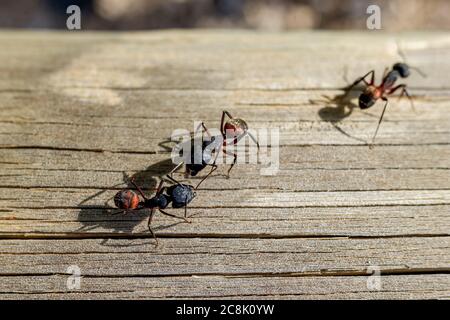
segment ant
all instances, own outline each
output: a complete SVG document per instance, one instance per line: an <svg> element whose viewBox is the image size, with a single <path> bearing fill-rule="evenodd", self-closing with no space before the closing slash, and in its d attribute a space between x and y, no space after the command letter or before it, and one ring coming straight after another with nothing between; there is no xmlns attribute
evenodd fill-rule
<svg viewBox="0 0 450 320"><path fill-rule="evenodd" d="M233 118L228 111L223 111L222 113L220 129L220 135L212 136L203 122L196 128L194 135L202 128L204 133L205 131L208 136L209 140L203 140L203 136L200 138L192 138L188 141L181 144L180 155L185 148L182 147L187 145L187 149L191 148L191 156L190 163L186 163L185 177L195 176L201 171L209 165L211 166L211 170L197 185L195 189L197 189L203 181L207 179L218 167L216 164L217 158L221 149L225 153L234 157L233 162L227 172L227 178L229 178L230 172L236 163L237 161L237 154L226 150L227 145L236 145L241 139L247 135L254 141L259 151L259 144L257 140L248 130L248 126L246 122L239 118ZM185 162L186 160L179 163L168 175L169 177L180 168ZM231 136L233 138L232 142L227 142L227 138ZM201 148L195 148L196 145L201 145ZM229 117L229 120L225 121L225 117ZM214 161L210 164L214 156L215 153ZM201 162L197 161L194 160L201 159ZM201 142L197 140L201 138Z"/></svg>
<svg viewBox="0 0 450 320"><path fill-rule="evenodd" d="M385 104L382 112L375 132L371 144L373 145L380 125L382 121L388 103L388 99L386 96L394 93L400 89L402 90L399 99L406 95L410 102L414 111L414 104L411 97L408 92L406 83L395 86L396 81L400 78L407 78L410 74L410 69L416 70L420 75L425 76L419 69L410 66L405 63L395 63L389 73L387 68L384 70L383 79L380 85L376 86L374 83L375 71L373 70L357 80L347 89L345 96L350 92L352 88L362 82L366 85L366 87L359 97L359 107L362 109L367 109L374 105L378 99L385 101ZM370 82L367 82L366 79L370 74L371 76Z"/></svg>
<svg viewBox="0 0 450 320"><path fill-rule="evenodd" d="M163 214L190 223L187 219L187 206L196 196L193 186L179 183L178 181L171 177L167 176L174 184L169 187L163 187L164 180L161 180L155 194L152 198L148 198L132 178L130 181L138 191L141 196L144 200L142 201L134 191L130 189L125 189L118 192L114 197L114 202L117 208L122 209L124 214L133 211L145 209L150 209L150 213L148 221L148 229L156 242L156 246L158 246L158 240L154 232L151 227L151 223L156 209ZM171 202L173 208L184 208L184 217L179 217L175 215L168 213L163 210L168 207Z"/></svg>

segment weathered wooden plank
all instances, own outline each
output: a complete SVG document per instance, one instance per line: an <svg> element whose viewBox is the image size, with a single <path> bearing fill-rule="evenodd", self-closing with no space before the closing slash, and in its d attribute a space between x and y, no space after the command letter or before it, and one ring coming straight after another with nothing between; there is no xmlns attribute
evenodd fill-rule
<svg viewBox="0 0 450 320"><path fill-rule="evenodd" d="M82 278L81 289L72 291L67 289L67 283L68 275L13 277L0 277L0 298L5 299L109 299L113 298L124 299L147 299L151 298L190 299L314 299L449 299L450 275L444 275L401 275L381 276L381 290L368 289L368 277L364 276L356 277L352 276L330 277L243 277L204 276L200 277L168 277L156 278L148 277L112 278L92 278L88 277Z"/></svg>
<svg viewBox="0 0 450 320"><path fill-rule="evenodd" d="M359 169L363 170L386 169L443 169L450 168L450 147L441 145L405 146L379 146L371 149L366 146L319 146L290 146L280 147L280 169L289 169L293 171L302 170L352 170ZM135 171L144 171L157 176L172 168L172 164L170 160L170 152L151 154L130 153L130 154L68 150L20 149L0 149L0 160L2 173L10 169L41 169L50 171L59 170L102 171L108 172ZM245 166L248 170L253 171L253 166ZM168 143L169 150L175 143ZM239 163L236 168L240 167Z"/></svg>
<svg viewBox="0 0 450 320"><path fill-rule="evenodd" d="M19 32L0 33L0 70L0 298L203 298L207 297L230 298L449 298L450 163L449 114L450 88L448 84L450 37L447 33L381 35L361 33L314 33L262 34L251 32L170 31L154 33L112 34L23 33ZM204 120L210 128L217 126L223 109L247 120L251 128L278 128L280 132L280 170L277 176L260 176L261 165L238 165L229 180L219 175L204 183L190 209L192 224L180 223L158 215L154 225L162 245L156 250L146 229L146 213L114 217L102 206L124 183L124 172L133 175L149 189L154 188L157 177L170 169L167 138L175 128L193 129L193 121ZM404 82L409 83L417 110L414 114L408 102L392 99L373 150L364 145L373 133L382 105L363 112L356 105L357 90L344 105L332 100L343 93L339 89L374 67L379 75L384 67L400 60L400 51L405 52L408 62L429 74L425 79L415 73ZM66 289L66 267L73 264L81 266L84 285L78 293ZM370 291L367 286L367 267L377 265L382 270L382 290Z"/></svg>
<svg viewBox="0 0 450 320"><path fill-rule="evenodd" d="M146 124L162 128L173 127L173 120L192 129L191 119L204 120L208 124L218 126L222 110L226 109L235 115L246 119L250 122L275 122L290 123L298 121L342 121L346 122L371 121L375 122L381 111L382 103L368 110L359 110L357 99L362 87L358 87L343 98L344 90L309 89L286 91L242 90L236 91L166 90L113 90L122 96L122 101L114 105L94 104L65 97L48 90L14 91L0 91L1 101L0 115L2 120L22 124L45 123L64 124L68 126L134 126ZM450 94L448 90L410 89L417 107L416 113L412 111L409 100L393 98L386 114L386 120L407 121L449 120L446 111ZM104 96L105 89L90 89L93 96Z"/></svg>
<svg viewBox="0 0 450 320"><path fill-rule="evenodd" d="M417 235L449 235L450 225L450 205L436 205L438 206L372 207L316 208L266 208L262 210L251 208L189 209L192 223L179 223L170 218L159 215L155 217L153 225L158 236L185 236L262 237L342 236L365 237ZM77 209L3 209L0 213L0 236L11 234L28 237L35 235L51 237L59 234L63 237L73 235L80 237L101 234L112 236L128 235L141 236L148 233L146 224L148 215L144 212L123 216L111 216L109 210L86 207Z"/></svg>
<svg viewBox="0 0 450 320"><path fill-rule="evenodd" d="M100 151L129 152L158 152L166 150L158 145L167 139L177 127L163 132L160 137L155 137L155 127L150 125L145 127L124 128L104 127L92 127L80 129L79 127L70 127L58 125L26 125L4 124L1 128L2 143L1 147L21 147L73 149ZM279 127L280 133L279 145L311 145L320 144L331 145L366 144L371 141L376 125L376 120L369 122L360 122L349 125L345 124L339 125L340 131L331 124L327 123L322 125L314 126L310 129L286 131ZM376 144L407 145L416 144L420 145L427 144L449 144L448 122L436 121L429 121L425 123L411 122L405 125L389 122L383 123L382 129L377 137ZM294 124L289 127L300 128ZM188 128L181 125L179 129ZM275 123L272 128L278 128Z"/></svg>
<svg viewBox="0 0 450 320"><path fill-rule="evenodd" d="M265 189L303 191L362 191L385 190L424 190L445 189L449 188L450 170L446 169L380 169L368 170L364 169L350 170L296 170L282 169L273 176L262 176L255 179L260 173L259 167L242 165L234 168L232 172L232 177L228 179L225 177L226 169L222 168L209 181L202 184L201 189L236 190L236 184L240 185L240 189ZM83 171L76 170L50 171L45 169L31 170L26 169L22 170L2 170L0 174L1 185L16 188L58 188L99 188L109 192L107 187L112 185L114 190L126 186L122 172ZM142 178L138 180L145 186L154 188L158 180L157 176L138 172L134 174ZM175 176L180 180L184 180L181 174ZM201 177L192 180L196 184ZM162 170L157 174L164 174Z"/></svg>
<svg viewBox="0 0 450 320"><path fill-rule="evenodd" d="M325 192L305 192L243 189L238 192L231 190L211 190L207 193L203 192L198 194L196 198L192 203L192 208L222 208L226 207L237 208L278 208L313 207L325 207L392 206L431 205L450 204L450 190L415 190L371 191ZM65 208L76 207L82 204L88 206L97 206L112 198L116 192L101 192L94 200L93 195L97 194L99 190L69 188L56 190L48 189L26 189L0 188L0 205L5 208ZM215 202L210 201L215 198Z"/></svg>
<svg viewBox="0 0 450 320"><path fill-rule="evenodd" d="M63 89L77 87L121 87L130 88L146 86L156 88L194 88L207 89L262 88L285 89L312 87L335 87L340 85L346 67L351 78L355 78L376 66L382 71L384 67L400 60L399 47L405 54L409 62L425 69L429 76L426 80L416 76L410 82L435 88L449 87L445 77L450 72L450 66L444 62L449 54L450 41L447 33L381 35L354 32L345 34L305 32L273 35L250 32L218 32L168 31L159 33L121 34L109 34L105 35L85 33L81 36L69 36L65 33L58 35L44 33L31 35L18 32L1 35L7 49L2 53L1 66L7 70L0 84L1 89L26 89L40 87L52 87L64 94ZM116 97L104 95L104 101L114 102ZM41 82L29 81L40 77ZM354 44L365 43L363 47Z"/></svg>
<svg viewBox="0 0 450 320"><path fill-rule="evenodd" d="M33 145L44 146L48 146L53 144L58 147L87 148L93 148L91 137L95 136L97 144L108 145L114 150L129 150L124 148L131 139L136 142L134 146L135 150L143 150L141 146L156 147L149 142L150 139L140 140L139 137L132 139L137 127L141 131L143 137L153 137L160 132L167 136L173 128L169 131L163 129L155 132L146 132L147 128L140 128L139 123L139 118L144 118L144 125L152 127L156 125L151 119L157 120L158 128L165 124L161 121L160 117L174 117L185 118L185 115L181 112L184 106L194 105L196 110L188 110L188 113L196 120L204 119L205 114L211 114L215 108L218 114L224 107L235 109L247 109L236 105L246 105L251 106L253 116L260 114L265 116L269 115L272 121L278 119L286 122L286 115L301 109L298 118L303 120L308 119L312 116L317 119L323 119L324 117L330 117L327 112L331 107L326 105L318 111L318 107L312 108L292 108L296 105L320 98L316 93L307 92L271 93L250 92L236 93L214 93L209 92L200 94L196 92L182 92L177 94L162 92L143 92L123 92L116 93L113 85L111 89L106 89L90 92L89 87L80 89L72 88L77 86L71 81L79 81L80 76L83 80L83 85L87 82L95 80L97 84L103 77L98 75L103 64L109 64L110 60L102 58L98 61L98 57L103 51L94 51L94 53L88 53L87 57L80 58L88 60L88 67L92 70L92 58L95 62L96 66L95 71L95 75L85 69L86 65L80 62L74 62L66 68L56 71L57 75L49 76L58 80L56 84L58 86L65 82L69 82L64 90L56 90L52 93L20 92L12 95L8 104L8 99L4 102L6 106L13 103L15 108L5 108L7 118L11 118L14 114L21 118L29 118L36 114L43 115L50 112L51 118L55 127L45 129L45 116L38 116L38 121L44 121L44 124L25 123L27 130L22 134L15 134L15 130L23 131L23 125L11 124L5 124L5 131L3 132L6 136L4 141L6 145L25 145L23 141L27 141L27 146ZM325 124L325 130L322 128L315 129L314 126L306 125L306 134L297 128L292 128L302 134L295 134L287 139L283 139L283 143L299 143L306 144L323 143L324 139L328 143L353 143L358 142L358 139L367 139L373 130L371 122L370 130L368 124L358 124L355 133L353 129L349 131L353 138L338 135L336 141L333 135L326 134L327 129L333 131L334 127L329 124ZM387 128L382 131L389 133L388 138L384 139L380 131L380 142L387 143L414 143L422 143L426 141L430 143L447 143L446 135L449 133L445 130L448 125L448 120L445 126L438 128L436 123L431 124L422 128L423 132L413 124L410 127L411 131L406 132ZM62 128L56 123L62 119L66 119L68 114L76 118L71 119L72 123L78 124L76 120L77 116L84 115L92 122L92 116L98 117L108 115L117 115L118 117L116 121L123 126L127 122L123 115L128 113L129 105L133 105L133 118L131 119L131 128L123 128L119 131L117 128L111 127L114 122L100 118L94 122L94 128L84 127L81 131L79 127L72 128L64 126L64 137L55 140L56 132L61 132ZM439 111L439 105L442 105L445 109L447 100L444 96L444 101L432 103L426 101L420 102L420 110L424 110L421 116L412 119L424 119L423 117L432 117L440 119L447 114ZM405 116L400 109L407 110L407 119L411 119L411 114L408 103L404 101L401 108L396 103L396 112L388 113L386 120L393 119L398 115L398 119L405 119ZM380 41L389 47L396 43L391 39L385 39L376 37L379 41L373 41L374 48L366 50L369 52L379 53L380 49ZM126 70L126 74L131 73L136 66L134 63L136 60L128 59L128 55L126 55L127 59L122 65ZM105 78L112 81L122 81L124 78L126 86L130 84L130 79L123 77L114 77L110 74L109 67L107 67ZM97 106L91 102L97 97L106 97L106 105L114 108L109 108L105 111L105 105L101 103ZM154 55L158 55L158 49L165 46L161 42L161 37L157 37L159 46L149 46ZM103 136L109 137L114 136L114 132L120 131L120 135L111 140L100 143ZM324 35L323 43L317 43L319 50L323 49L322 45L329 45L325 39L328 37L335 38L331 35ZM443 36L436 36L436 39L430 39L429 42L431 47L435 46L438 38L442 41ZM411 41L409 46L413 48L417 47L417 41L412 41L406 37L406 42ZM20 103L23 107L17 108L17 98L25 99L24 103ZM360 117L367 120L367 116L358 116L359 112L355 111L351 118ZM57 52L62 40L58 38L54 50ZM242 114L253 121L252 115L247 115L248 111L243 110ZM153 108L150 116L147 109L156 105L162 108ZM158 78L151 73L150 80L157 82ZM49 109L44 106L56 104L59 107ZM180 45L180 43L174 43L169 40L169 47ZM173 75L169 72L164 72L160 74L165 74L173 80ZM109 130L113 131L105 134L99 134L99 131ZM212 58L204 49L202 52L207 58ZM419 47L426 48L428 42L424 42ZM3 64L10 66L10 62L7 58ZM215 71L220 74L219 70L213 70L207 74L215 74ZM331 117L339 119L339 112ZM33 60L39 60L40 55L35 55ZM143 45L142 38L139 39L138 45ZM125 66L130 65L130 61L133 61L128 71ZM87 140L87 146L83 146L83 140ZM94 40L89 40L85 42L90 45ZM172 56L168 59L179 59L181 58ZM179 121L180 127L185 128L184 124ZM190 49L189 54L197 51L194 49ZM287 60L281 60L281 63L288 64ZM229 41L236 39L225 36ZM279 39L272 39L270 40L279 43ZM203 60L195 60L198 62L205 64ZM304 46L300 46L298 49L305 50ZM114 141L117 146L111 145L111 141ZM340 51L344 57L348 57L345 53ZM255 125L262 125L267 126L267 124L260 124L256 122ZM107 128L100 125L108 123ZM219 64L215 63L215 65L224 67L223 64ZM164 55L159 59L164 59L168 55ZM314 136L314 130L320 131ZM314 77L318 77L316 69ZM44 88L49 85L45 81ZM429 129L435 128L436 133ZM297 56L295 60L302 61ZM292 106L282 106L287 103ZM226 64L227 70L231 66ZM276 69L276 66L272 66L271 69ZM312 111L307 112L303 111L304 109ZM73 59L73 54L68 56ZM372 115L372 110L367 113ZM192 123L187 123L190 128ZM333 73L333 77L336 77L336 73ZM442 42L446 46L446 41ZM408 48L408 43L404 45ZM386 47L381 51L386 51ZM66 49L62 49L64 54ZM113 53L117 56L117 51ZM7 96L12 94L7 92ZM48 137L52 137L50 142ZM270 76L267 82L270 82ZM116 84L117 88L121 86ZM263 106L272 106L269 108ZM147 151L152 148L146 148ZM212 50L218 49L213 47ZM239 76L233 75L234 78ZM221 97L218 99L217 94ZM255 38L259 38L256 34ZM251 43L255 44L251 39ZM373 50L376 46L377 50ZM200 89L204 89L203 85ZM254 106L255 102L258 106ZM4 113L1 117L5 117ZM389 125L388 121L385 125ZM276 108L273 108L274 103ZM277 125L272 123L273 126Z"/></svg>
<svg viewBox="0 0 450 320"><path fill-rule="evenodd" d="M77 265L84 276L120 276L203 275L215 274L226 275L259 274L326 274L343 273L366 274L367 268L375 266L386 272L407 272L431 270L445 272L450 270L450 237L432 237L428 238L404 237L402 238L374 239L239 239L212 238L202 239L195 238L163 239L160 247L155 248L152 239L116 240L58 240L54 241L40 240L4 240L0 242L0 274L4 275L64 273L66 268L71 265Z"/></svg>
<svg viewBox="0 0 450 320"><path fill-rule="evenodd" d="M175 129L193 130L194 121L205 121L210 128L217 127L222 109L228 109L235 115L246 119L254 129L264 128L280 130L280 145L349 144L365 144L373 134L381 107L362 112L358 110L351 112L322 103L306 107L273 105L270 99L265 101L262 106L237 106L230 108L228 99L219 100L212 106L213 101L208 100L208 105L200 108L197 101L184 101L185 97L198 96L194 94L180 96L174 95L163 104L151 101L152 94L131 100L118 107L112 107L84 105L74 102L68 104L61 99L53 101L46 95L36 104L31 104L27 101L36 99L33 94L21 104L22 108L15 107L18 102L15 98L9 103L5 103L1 117L5 120L0 128L1 142L0 147L9 147L13 146L103 150L127 152L152 152L165 150L157 145L166 140ZM445 117L447 108L447 98L442 102L416 103L419 111L415 114L411 112L408 102L395 103L395 108L389 109L376 143L383 144L448 144L448 130L450 119ZM48 104L57 104L59 109L52 109L51 113L45 116ZM175 111L193 105L196 111L181 112ZM161 106L160 113L153 111L154 105ZM130 115L129 105L137 106ZM343 120L341 123L327 121Z"/></svg>

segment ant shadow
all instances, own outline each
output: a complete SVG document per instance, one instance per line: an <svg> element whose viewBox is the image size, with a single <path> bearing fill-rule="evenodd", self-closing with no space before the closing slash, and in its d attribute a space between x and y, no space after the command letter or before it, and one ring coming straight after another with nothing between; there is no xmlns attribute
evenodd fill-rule
<svg viewBox="0 0 450 320"><path fill-rule="evenodd" d="M170 158L151 165L144 170L136 173L130 177L125 173L123 173L123 183L114 185L98 192L81 201L77 207L80 209L78 216L78 221L83 225L76 231L84 232L99 228L102 229L112 230L113 233L131 233L137 225L138 225L144 220L148 218L148 210L141 210L123 215L120 210L110 205L113 197L106 200L103 205L88 205L87 203L105 193L112 190L128 189L134 189L134 186L130 183L130 179L133 179L137 185L141 186L144 191L152 190L154 192L161 177L171 171L175 166ZM176 222L172 224L153 227L153 231L161 230L172 227L182 222ZM100 243L107 246L107 238ZM127 186L119 188L124 183Z"/></svg>
<svg viewBox="0 0 450 320"><path fill-rule="evenodd" d="M318 114L323 121L330 122L336 130L348 137L357 141L367 143L365 140L351 135L339 126L340 122L351 115L356 107L357 108L359 106L351 101L359 97L362 87L357 87L350 89L351 86L346 86L348 87L343 88L344 92L333 96L322 95L322 99L310 99L309 102L313 105L326 105L318 111Z"/></svg>

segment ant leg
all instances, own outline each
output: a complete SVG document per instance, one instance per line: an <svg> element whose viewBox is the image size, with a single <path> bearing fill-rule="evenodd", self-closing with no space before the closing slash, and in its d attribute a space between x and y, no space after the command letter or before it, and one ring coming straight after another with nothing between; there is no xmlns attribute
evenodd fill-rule
<svg viewBox="0 0 450 320"><path fill-rule="evenodd" d="M244 133L240 135L235 137L233 141L233 145L237 145L240 140L245 137L247 133ZM230 145L226 143L225 143L225 145Z"/></svg>
<svg viewBox="0 0 450 320"><path fill-rule="evenodd" d="M238 154L229 152L225 149L224 148L224 153L229 154L227 155L232 155L234 158L233 162L227 172L227 177L229 180L230 176L230 172L236 163L237 161L237 155Z"/></svg>
<svg viewBox="0 0 450 320"><path fill-rule="evenodd" d="M410 101L411 107L414 113L415 111L416 113L416 109L413 101L412 98L406 88L406 86L405 86L402 91L400 98L404 95L406 95L409 101Z"/></svg>
<svg viewBox="0 0 450 320"><path fill-rule="evenodd" d="M234 155L234 160L227 172L227 176L228 180L230 177L230 173L232 169L236 163L237 159L237 155L235 153Z"/></svg>
<svg viewBox="0 0 450 320"><path fill-rule="evenodd" d="M113 215L124 214L124 215L128 213L126 210L120 210L122 211L118 211L110 214Z"/></svg>
<svg viewBox="0 0 450 320"><path fill-rule="evenodd" d="M151 209L150 215L148 221L148 228L150 233L153 237L156 242L156 248L159 244L158 240L152 228L151 227L152 218L153 218L155 210L153 209Z"/></svg>
<svg viewBox="0 0 450 320"><path fill-rule="evenodd" d="M185 208L184 213L184 217L186 220L187 216L187 194L185 197L185 203L184 210Z"/></svg>
<svg viewBox="0 0 450 320"><path fill-rule="evenodd" d="M198 188L202 182L206 180L217 168L216 162L220 152L221 148L223 148L223 146L220 146L216 152L217 152L213 162L211 165L212 167L209 173L199 182L195 188L195 189L199 189Z"/></svg>
<svg viewBox="0 0 450 320"><path fill-rule="evenodd" d="M210 141L211 141L212 137L212 136L209 131L208 129L203 122L198 126L198 127L196 131L196 133L199 129L201 125L203 127L203 131L207 133L205 134L207 134ZM203 135L202 138L203 140ZM204 150L203 151L204 153Z"/></svg>
<svg viewBox="0 0 450 320"><path fill-rule="evenodd" d="M363 76L357 79L351 86L346 89L346 94L342 97L345 98L352 89L361 82L364 82L366 86L373 85L375 72L374 69ZM371 75L371 79L370 82L368 82L364 79Z"/></svg>
<svg viewBox="0 0 450 320"><path fill-rule="evenodd" d="M181 183L172 177L167 175L165 176L172 182L176 184L181 185Z"/></svg>
<svg viewBox="0 0 450 320"><path fill-rule="evenodd" d="M391 89L388 93L388 94L392 94L399 89L402 89L401 93L399 97L399 101L403 96L404 95L406 95L409 101L410 101L411 107L414 112L416 111L412 98L409 94L406 88L407 88L407 85L403 84L401 84Z"/></svg>
<svg viewBox="0 0 450 320"><path fill-rule="evenodd" d="M247 134L253 141L257 146L258 150L260 149L260 146L258 141L251 133L247 131Z"/></svg>
<svg viewBox="0 0 450 320"><path fill-rule="evenodd" d="M361 82L363 81L367 86L372 85L374 84L374 80L375 72L376 71L372 70L366 74L365 75L361 77L353 83L351 87L355 86ZM364 79L370 75L371 75L371 79L370 82L368 82Z"/></svg>
<svg viewBox="0 0 450 320"><path fill-rule="evenodd" d="M211 135L208 129L205 125L204 122L200 122L202 123L196 128L195 133L195 134L199 131L201 127L203 127L203 131L206 132L206 133L210 139L211 137Z"/></svg>
<svg viewBox="0 0 450 320"><path fill-rule="evenodd" d="M225 116L225 115L229 117L230 119L234 119L233 118L229 112L224 110L222 113L220 129L225 140L224 124Z"/></svg>
<svg viewBox="0 0 450 320"><path fill-rule="evenodd" d="M197 127L194 132L194 134L197 134L201 127L205 125L204 124L202 121Z"/></svg>
<svg viewBox="0 0 450 320"><path fill-rule="evenodd" d="M161 209L158 210L163 214L174 218L183 220L188 223L189 223L191 222L187 219L183 217L179 217L177 216L166 212Z"/></svg>
<svg viewBox="0 0 450 320"><path fill-rule="evenodd" d="M138 191L145 200L149 199L145 196L145 195L141 188L135 183L134 178L132 178L131 177L130 182Z"/></svg>
<svg viewBox="0 0 450 320"><path fill-rule="evenodd" d="M258 140L248 131L247 131L239 136L235 137L233 144L235 145L243 138L247 135L251 138L251 139L257 146L257 147L259 151L260 147ZM228 145L230 144L225 144Z"/></svg>
<svg viewBox="0 0 450 320"><path fill-rule="evenodd" d="M166 176L170 176L171 177L173 173L175 173L180 167L184 165L184 161L180 162L177 166L176 164L176 167L171 170Z"/></svg>
<svg viewBox="0 0 450 320"><path fill-rule="evenodd" d="M198 189L198 188L202 182L206 180L216 169L217 171L218 166L214 163L210 165L212 166L212 167L209 173L203 178L202 179L197 185L195 188L195 190Z"/></svg>
<svg viewBox="0 0 450 320"><path fill-rule="evenodd" d="M373 137L372 140L370 147L372 147L374 144L375 139L381 123L385 113L387 105L388 105L388 99L385 97L380 98L384 101L385 101L385 104L381 115L375 132Z"/></svg>
<svg viewBox="0 0 450 320"><path fill-rule="evenodd" d="M371 74L371 79L369 84L372 85L374 84L375 76L375 72L373 69L372 71L367 74ZM364 76L363 80L365 83L366 85L367 83L364 78L365 78Z"/></svg>
<svg viewBox="0 0 450 320"><path fill-rule="evenodd" d="M156 191L156 195L159 195L164 192L165 188L163 188L164 180L161 180L158 186Z"/></svg>
<svg viewBox="0 0 450 320"><path fill-rule="evenodd" d="M388 66L387 68L386 66L383 73L383 78L382 76L383 80L387 74L389 70Z"/></svg>

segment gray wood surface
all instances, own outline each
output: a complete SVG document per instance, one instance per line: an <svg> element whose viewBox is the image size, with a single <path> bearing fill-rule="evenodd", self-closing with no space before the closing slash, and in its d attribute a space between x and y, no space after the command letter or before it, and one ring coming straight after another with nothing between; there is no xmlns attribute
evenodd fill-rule
<svg viewBox="0 0 450 320"><path fill-rule="evenodd" d="M206 298L367 299L450 298L450 34L437 32L400 34L303 32L299 33L257 33L245 31L170 31L126 33L8 32L0 32L0 199L0 299L23 298L89 299L132 298ZM153 223L161 245L155 248L146 228L146 212L129 215L113 215L111 196L127 185L125 176L134 176L150 196L160 177L171 169L169 136L175 128L193 130L193 121L204 121L211 128L218 127L222 109L246 120L252 128L280 128L280 169L275 176L261 175L262 164L238 164L228 180L223 166L201 186L188 211L191 223L183 223L157 214ZM384 68L402 60L401 52L410 64L418 67L428 75L425 79L414 73L406 80L415 103L415 112L407 100L391 99L374 148L365 145L373 134L382 104L364 111L357 108L357 90L343 106L334 102L346 85L373 68L379 81ZM79 266L82 275L80 289L67 288L68 266ZM367 285L374 279L380 279L380 288ZM370 274L379 269L380 278Z"/></svg>

